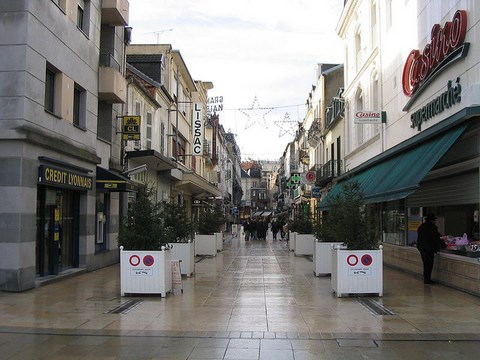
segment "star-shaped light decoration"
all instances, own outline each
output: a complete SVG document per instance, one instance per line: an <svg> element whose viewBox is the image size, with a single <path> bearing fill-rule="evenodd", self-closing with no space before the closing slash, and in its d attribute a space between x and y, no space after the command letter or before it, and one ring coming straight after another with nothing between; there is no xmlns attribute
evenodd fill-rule
<svg viewBox="0 0 480 360"><path fill-rule="evenodd" d="M256 124L258 124L268 130L268 126L266 121L265 116L274 109L271 107L260 107L260 105L257 97L255 96L253 103L251 107L252 108L238 109L247 117L247 121L245 125L245 130Z"/></svg>
<svg viewBox="0 0 480 360"><path fill-rule="evenodd" d="M286 112L283 118L283 120L279 121L274 121L274 122L280 130L279 131L279 137L281 137L287 134L292 135L290 136L295 136L296 129L297 123L296 121L290 119L288 112Z"/></svg>

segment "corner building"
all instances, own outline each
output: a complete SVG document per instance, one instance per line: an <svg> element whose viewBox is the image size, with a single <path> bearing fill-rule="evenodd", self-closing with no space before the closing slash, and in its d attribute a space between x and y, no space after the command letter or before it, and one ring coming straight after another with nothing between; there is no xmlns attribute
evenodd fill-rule
<svg viewBox="0 0 480 360"><path fill-rule="evenodd" d="M392 1L349 0L345 2L344 9L337 27L337 32L345 43L345 112L344 175L338 178L336 184L321 202L320 207L325 207L328 198L342 190L342 183L348 177L359 181L379 221L379 234L384 244L384 264L422 275L422 263L416 247L416 230L426 214L433 211L438 218L437 223L441 233L447 236L448 248L436 255L433 278L442 283L480 296L480 243L478 225L479 196L480 134L480 50L478 44L480 33L480 14L474 1L447 2L443 1ZM369 114L383 113L383 117L378 116L367 119Z"/></svg>
<svg viewBox="0 0 480 360"><path fill-rule="evenodd" d="M128 187L127 180L121 176L121 145L117 130L117 118L126 99L125 60L125 48L129 40L128 16L129 4L127 0L109 1L93 0L0 1L0 108L0 219L0 291L21 291L34 287L37 282L79 271L92 270L118 262L117 240L120 204Z"/></svg>

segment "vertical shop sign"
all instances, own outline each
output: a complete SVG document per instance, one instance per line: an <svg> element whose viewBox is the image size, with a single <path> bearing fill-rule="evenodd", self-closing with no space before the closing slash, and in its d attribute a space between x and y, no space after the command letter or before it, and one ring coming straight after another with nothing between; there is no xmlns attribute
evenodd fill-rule
<svg viewBox="0 0 480 360"><path fill-rule="evenodd" d="M203 138L204 134L203 125L203 111L201 103L194 103L193 124L193 155L198 156L203 154Z"/></svg>

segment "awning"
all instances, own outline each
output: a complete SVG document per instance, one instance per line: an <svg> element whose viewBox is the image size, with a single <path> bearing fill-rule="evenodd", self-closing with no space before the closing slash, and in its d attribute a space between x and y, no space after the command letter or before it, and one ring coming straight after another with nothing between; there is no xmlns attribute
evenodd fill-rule
<svg viewBox="0 0 480 360"><path fill-rule="evenodd" d="M132 181L127 178L106 169L101 167L97 166L96 171L96 189L99 191L127 192L132 192L137 191L136 186Z"/></svg>
<svg viewBox="0 0 480 360"><path fill-rule="evenodd" d="M212 194L215 198L220 197L223 199L222 193L219 188L215 186L199 175L193 172L184 172L182 176L182 181L178 181L174 184L177 188L181 188L188 192L192 194L199 194L205 192Z"/></svg>
<svg viewBox="0 0 480 360"><path fill-rule="evenodd" d="M345 184L349 181L358 181L365 196L365 200L369 203L395 200L404 198L416 191L420 183L423 179L452 146L465 130L466 126L465 124L443 134L379 162L375 163L371 166L359 172L353 174L344 181L337 183L327 195L320 203L318 207L321 209L328 209L329 205L329 199L336 195L341 193Z"/></svg>

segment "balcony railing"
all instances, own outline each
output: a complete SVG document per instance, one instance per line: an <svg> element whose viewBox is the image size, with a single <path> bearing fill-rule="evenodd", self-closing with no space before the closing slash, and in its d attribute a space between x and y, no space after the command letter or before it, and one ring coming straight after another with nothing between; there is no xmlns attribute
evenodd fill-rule
<svg viewBox="0 0 480 360"><path fill-rule="evenodd" d="M100 54L99 63L100 66L104 67L108 67L116 69L119 72L121 72L121 66L117 60L115 59L113 55L108 53L103 53L105 54Z"/></svg>
<svg viewBox="0 0 480 360"><path fill-rule="evenodd" d="M334 178L339 176L343 174L343 160L330 160L318 169L317 170L317 178L316 185L319 186L323 185L329 182Z"/></svg>

